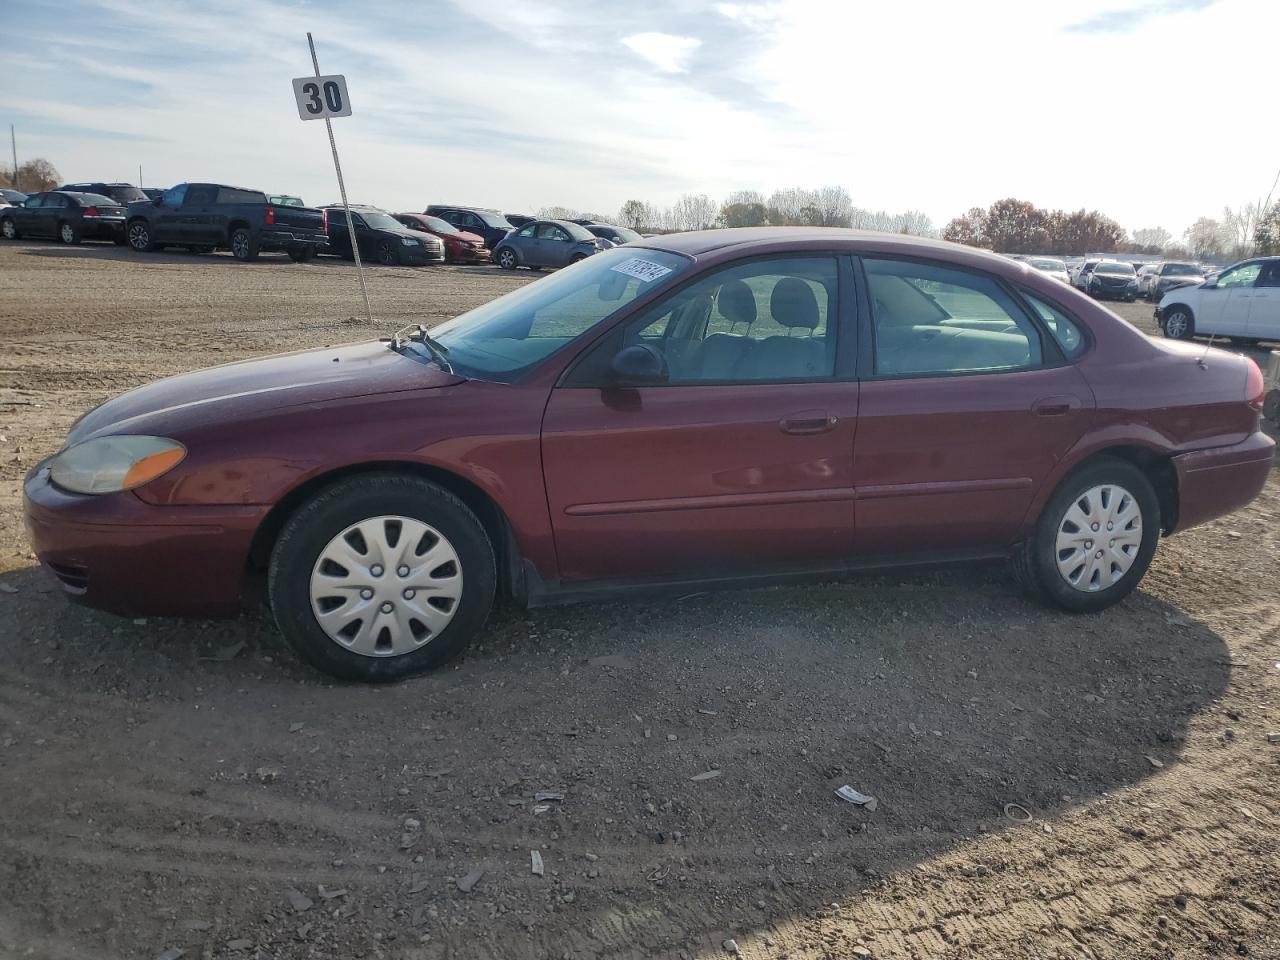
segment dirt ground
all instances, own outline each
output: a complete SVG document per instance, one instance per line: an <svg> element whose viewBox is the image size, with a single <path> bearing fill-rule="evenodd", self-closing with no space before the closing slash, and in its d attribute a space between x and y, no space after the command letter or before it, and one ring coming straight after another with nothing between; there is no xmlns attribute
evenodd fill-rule
<svg viewBox="0 0 1280 960"><path fill-rule="evenodd" d="M0 245L0 943L0 957L121 958L624 958L726 956L728 938L746 958L1183 958L1280 955L1280 745L1267 738L1280 730L1280 475L1240 514L1165 541L1139 593L1101 616L1069 617L1022 600L999 567L862 578L851 582L496 615L481 644L441 673L383 689L334 684L294 661L262 611L233 622L127 621L69 605L37 569L21 528L20 485L26 470L55 449L75 416L111 395L163 375L269 352L363 338L354 270L339 262L238 264L226 256L136 255L112 246ZM485 268L373 269L370 277L379 333L415 319L435 322L529 280ZM833 796L844 783L878 798L873 813ZM1149 305L1120 308L1149 329ZM541 854L545 876L531 873L531 850Z"/></svg>

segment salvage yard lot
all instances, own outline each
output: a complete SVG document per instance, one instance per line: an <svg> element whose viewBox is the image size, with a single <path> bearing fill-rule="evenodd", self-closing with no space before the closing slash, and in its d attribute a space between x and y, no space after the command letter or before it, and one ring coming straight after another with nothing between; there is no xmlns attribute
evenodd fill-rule
<svg viewBox="0 0 1280 960"><path fill-rule="evenodd" d="M236 263L227 256L136 255L120 248L0 244L0 659L0 956L153 958L174 947L193 957L722 957L727 938L747 957L1186 957L1280 954L1280 745L1267 740L1280 726L1280 477L1237 515L1165 541L1137 594L1099 616L1069 617L1022 600L999 567L867 577L843 583L496 614L480 645L440 673L383 689L334 684L297 664L262 611L233 622L126 621L68 605L36 569L20 525L20 480L87 407L144 381L216 363L384 334L407 322L435 323L534 279L489 268L374 269L369 274L377 331L350 319L360 300L353 267L336 261ZM874 813L834 797L844 783L879 799ZM1149 304L1114 307L1151 332ZM1006 816L1007 803L1031 813L1029 824ZM531 850L545 862L545 877L530 872Z"/></svg>

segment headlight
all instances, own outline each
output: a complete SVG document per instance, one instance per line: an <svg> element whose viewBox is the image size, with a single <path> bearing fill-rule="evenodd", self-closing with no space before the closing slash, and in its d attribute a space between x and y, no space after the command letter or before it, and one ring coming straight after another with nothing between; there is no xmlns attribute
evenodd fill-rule
<svg viewBox="0 0 1280 960"><path fill-rule="evenodd" d="M161 437L128 435L97 438L77 444L56 455L50 463L50 477L55 484L71 492L96 495L130 490L157 478L175 467L186 457L186 448L176 441Z"/></svg>
<svg viewBox="0 0 1280 960"><path fill-rule="evenodd" d="M418 241L414 238L410 237L402 237L402 244L406 246L413 246L418 245Z"/></svg>

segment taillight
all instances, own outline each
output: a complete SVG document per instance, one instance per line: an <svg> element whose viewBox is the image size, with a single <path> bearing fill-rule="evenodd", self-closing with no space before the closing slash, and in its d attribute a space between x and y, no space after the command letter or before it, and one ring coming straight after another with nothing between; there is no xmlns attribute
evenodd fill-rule
<svg viewBox="0 0 1280 960"><path fill-rule="evenodd" d="M328 225L328 208L322 210L322 227L327 233Z"/></svg>
<svg viewBox="0 0 1280 960"><path fill-rule="evenodd" d="M1258 364L1250 358L1245 358L1247 366L1245 397L1248 404L1260 412L1263 408L1265 396L1264 379Z"/></svg>
<svg viewBox="0 0 1280 960"><path fill-rule="evenodd" d="M273 225L275 222L275 209L271 206L267 206L265 210L265 221L266 225Z"/></svg>
<svg viewBox="0 0 1280 960"><path fill-rule="evenodd" d="M83 211L83 216L88 217L96 217L100 215L98 209L94 206L90 206Z"/></svg>

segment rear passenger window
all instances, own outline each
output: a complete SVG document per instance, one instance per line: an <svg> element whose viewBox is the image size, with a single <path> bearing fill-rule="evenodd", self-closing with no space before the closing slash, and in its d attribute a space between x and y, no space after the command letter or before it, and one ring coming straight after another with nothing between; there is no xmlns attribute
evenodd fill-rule
<svg viewBox="0 0 1280 960"><path fill-rule="evenodd" d="M668 362L671 384L776 382L828 379L834 375L836 310L838 282L836 261L826 256L755 261L719 270L652 307L624 331L622 344L614 342L604 348L614 352L623 345L647 343L662 351Z"/></svg>
<svg viewBox="0 0 1280 960"><path fill-rule="evenodd" d="M193 185L188 189L184 204L189 205L207 205L217 202L219 189L211 185Z"/></svg>
<svg viewBox="0 0 1280 960"><path fill-rule="evenodd" d="M217 193L216 204L266 204L265 194L261 192L225 187L219 187Z"/></svg>
<svg viewBox="0 0 1280 960"><path fill-rule="evenodd" d="M874 373L883 376L937 375L1002 372L1036 367L1042 363L1042 348L1036 328L994 280L979 274L911 262L864 259L871 302L874 338Z"/></svg>
<svg viewBox="0 0 1280 960"><path fill-rule="evenodd" d="M1087 345L1086 341L1079 327L1058 309L1023 290L1022 294L1039 316L1067 357L1073 358L1081 353Z"/></svg>

